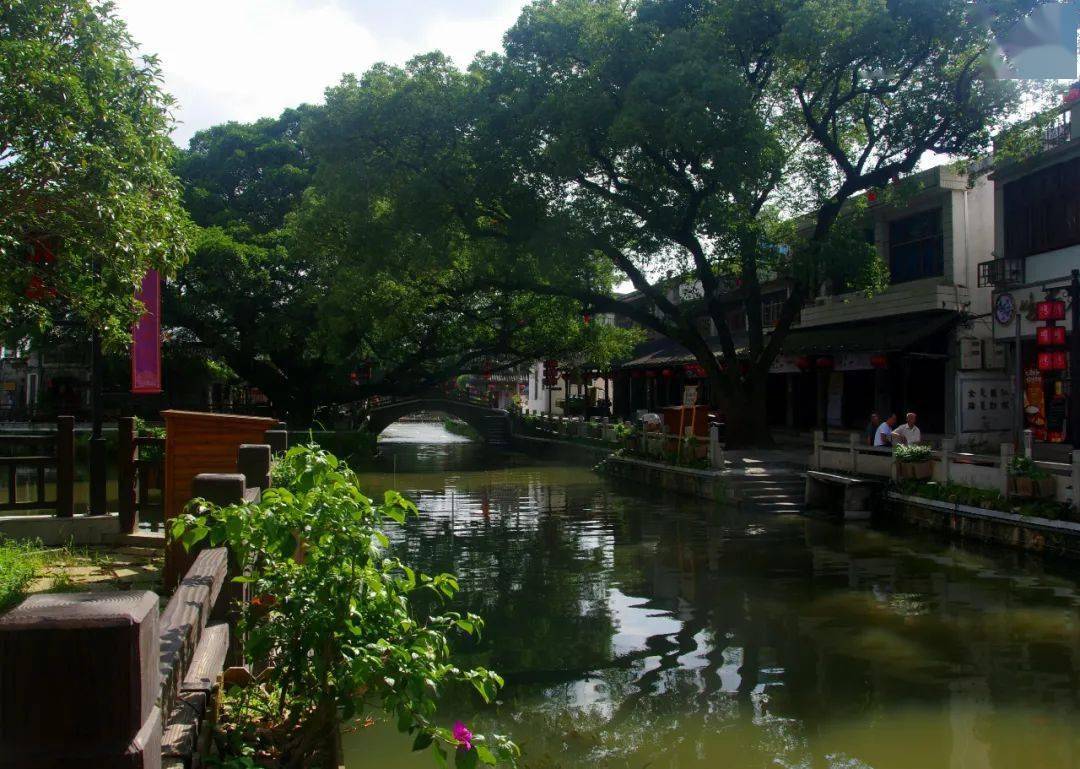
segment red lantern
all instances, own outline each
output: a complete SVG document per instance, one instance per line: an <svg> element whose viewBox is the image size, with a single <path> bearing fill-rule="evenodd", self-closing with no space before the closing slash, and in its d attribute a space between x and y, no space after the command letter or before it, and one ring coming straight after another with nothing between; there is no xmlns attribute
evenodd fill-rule
<svg viewBox="0 0 1080 769"><path fill-rule="evenodd" d="M831 370L834 366L834 360L830 357L826 356L817 358L816 365L819 370Z"/></svg>
<svg viewBox="0 0 1080 769"><path fill-rule="evenodd" d="M591 320L591 316L589 313L585 313L584 315L583 313L583 322L586 327L590 325Z"/></svg>
<svg viewBox="0 0 1080 769"><path fill-rule="evenodd" d="M673 372L670 368L666 368L662 370L661 375L665 378L670 378L673 376Z"/></svg>
<svg viewBox="0 0 1080 769"><path fill-rule="evenodd" d="M1064 327L1058 326L1045 326L1037 329L1037 344L1040 346L1062 346L1066 344L1066 332Z"/></svg>
<svg viewBox="0 0 1080 769"><path fill-rule="evenodd" d="M1065 319L1066 309L1065 302L1060 300L1047 300L1036 303L1036 316L1039 321L1057 321Z"/></svg>
<svg viewBox="0 0 1080 769"><path fill-rule="evenodd" d="M650 378L654 378L657 376L657 372L654 370L649 370L645 372L646 377L652 379Z"/></svg>
<svg viewBox="0 0 1080 769"><path fill-rule="evenodd" d="M872 367L876 369L885 369L888 365L888 359L886 355L879 354L871 357L870 362Z"/></svg>
<svg viewBox="0 0 1080 769"><path fill-rule="evenodd" d="M1040 372L1045 372L1064 371L1067 367L1068 362L1066 353L1061 351L1053 352L1048 351L1038 353L1037 360L1037 367Z"/></svg>
<svg viewBox="0 0 1080 769"><path fill-rule="evenodd" d="M801 356L796 359L795 364L797 368L803 371L809 370L812 366L812 362L810 358L806 356Z"/></svg>
<svg viewBox="0 0 1080 769"><path fill-rule="evenodd" d="M634 370L630 372L631 379L638 379L642 378L643 374L640 370Z"/></svg>

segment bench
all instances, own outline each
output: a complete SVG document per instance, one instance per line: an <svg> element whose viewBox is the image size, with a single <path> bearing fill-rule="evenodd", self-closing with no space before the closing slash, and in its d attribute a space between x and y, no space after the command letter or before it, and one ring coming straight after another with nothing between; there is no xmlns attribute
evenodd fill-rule
<svg viewBox="0 0 1080 769"><path fill-rule="evenodd" d="M807 508L835 511L838 506L845 520L864 520L870 518L873 498L884 484L884 480L846 476L828 472L811 470L806 473L805 500Z"/></svg>

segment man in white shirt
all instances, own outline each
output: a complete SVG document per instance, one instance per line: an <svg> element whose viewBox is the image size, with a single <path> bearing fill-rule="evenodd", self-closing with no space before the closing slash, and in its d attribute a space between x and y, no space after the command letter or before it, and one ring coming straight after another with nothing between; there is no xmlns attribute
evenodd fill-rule
<svg viewBox="0 0 1080 769"><path fill-rule="evenodd" d="M905 445L913 445L921 442L921 433L920 429L916 424L916 418L917 416L915 412L907 412L905 424L897 428L893 432L893 439L895 443L901 443Z"/></svg>
<svg viewBox="0 0 1080 769"><path fill-rule="evenodd" d="M888 418L879 425L875 434L873 444L876 447L888 447L892 446L893 430L898 420L896 414L891 414Z"/></svg>

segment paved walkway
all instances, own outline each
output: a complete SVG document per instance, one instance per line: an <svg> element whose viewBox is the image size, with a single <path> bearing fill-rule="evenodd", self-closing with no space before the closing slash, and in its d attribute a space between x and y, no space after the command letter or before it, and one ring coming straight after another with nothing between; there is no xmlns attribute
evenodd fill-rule
<svg viewBox="0 0 1080 769"><path fill-rule="evenodd" d="M160 592L164 552L162 548L124 545L112 547L101 546L48 550L44 554L45 564L28 589L28 593L51 592L88 592L110 590L155 590Z"/></svg>

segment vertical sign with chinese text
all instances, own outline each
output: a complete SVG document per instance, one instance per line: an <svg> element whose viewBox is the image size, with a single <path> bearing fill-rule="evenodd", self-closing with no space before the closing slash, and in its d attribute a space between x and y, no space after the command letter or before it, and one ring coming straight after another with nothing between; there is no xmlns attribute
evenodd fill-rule
<svg viewBox="0 0 1080 769"><path fill-rule="evenodd" d="M136 293L136 297L146 308L134 327L131 359L132 375L132 393L141 394L161 393L160 290L160 278L157 270L149 270L143 279L140 290Z"/></svg>

